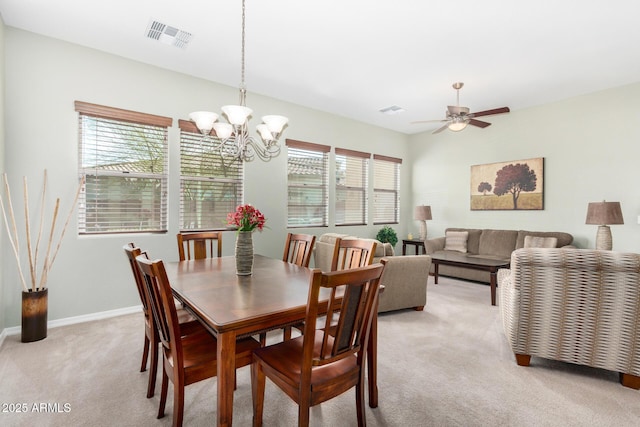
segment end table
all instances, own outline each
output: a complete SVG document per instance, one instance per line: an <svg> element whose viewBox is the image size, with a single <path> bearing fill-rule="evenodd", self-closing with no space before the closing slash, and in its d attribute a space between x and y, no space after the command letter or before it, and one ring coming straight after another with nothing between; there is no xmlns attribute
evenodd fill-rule
<svg viewBox="0 0 640 427"><path fill-rule="evenodd" d="M402 255L406 255L406 249L407 245L411 245L416 247L415 248L416 255L425 254L426 254L426 248L424 244L424 240L418 239L403 239L402 242Z"/></svg>

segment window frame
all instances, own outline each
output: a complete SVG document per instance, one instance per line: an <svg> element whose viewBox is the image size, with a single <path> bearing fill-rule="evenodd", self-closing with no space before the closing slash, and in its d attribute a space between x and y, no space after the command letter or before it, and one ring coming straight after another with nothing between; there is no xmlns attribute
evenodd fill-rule
<svg viewBox="0 0 640 427"><path fill-rule="evenodd" d="M329 219L329 154L331 150L330 146L308 142L290 139L286 139L285 142L287 149L287 228L303 228L328 227ZM293 167L291 163L292 158L291 154L297 154L299 158L304 158L305 151L308 155L307 159L315 159L321 162L321 172L320 181L316 183L292 182L290 172ZM305 190L314 190L319 196L314 196L319 199L315 206L316 212L320 211L321 220L320 223L313 223L312 219L317 216L302 216L300 212L304 206L309 207L309 203L292 203L292 194L298 193L300 196L304 196ZM293 218L306 219L306 221L295 223L292 222L292 214ZM313 199L313 193L311 195Z"/></svg>
<svg viewBox="0 0 640 427"><path fill-rule="evenodd" d="M239 163L238 171L230 177L212 174L206 175L185 174L184 169L186 162L183 156L185 145L194 143L196 139L202 143L211 144L212 148L219 143L212 139L204 139L201 133L193 122L186 120L179 120L180 136L180 170L179 175L180 185L179 208L179 231L184 232L207 231L217 231L228 230L234 228L226 225L226 214L234 211L238 205L244 204L244 163L238 158L230 158L214 153L207 155L213 160L224 166L227 162L232 162L227 165L232 167L231 163ZM200 182L204 184L214 184L211 189L214 193L222 192L217 186L230 185L236 189L234 198L227 206L223 207L219 216L213 216L196 227L185 227L185 215L198 216L198 210L202 215L203 205L194 212L187 212L185 204L185 192L189 183L195 183ZM194 147L189 147L190 152ZM204 202L205 198L200 200Z"/></svg>
<svg viewBox="0 0 640 427"><path fill-rule="evenodd" d="M335 169L335 189L336 193L335 198L336 204L334 207L335 211L334 226L345 226L368 225L369 175L369 161L371 157L371 153L364 152L340 148L335 148L335 157L334 161ZM342 192L352 193L356 192L362 194L358 209L352 205L351 209L345 205L344 216L344 222L338 222L338 208L339 194ZM339 158L344 158L347 163L356 161L360 161L360 173L356 172L357 176L350 175L348 169L345 178L346 183L343 185L338 185L339 175L338 166ZM360 185L353 185L353 179L361 180ZM350 220L357 217L361 220ZM353 200L346 196L345 200Z"/></svg>
<svg viewBox="0 0 640 427"><path fill-rule="evenodd" d="M373 156L373 180L374 184L373 191L374 198L373 205L373 225L394 224L398 224L400 219L400 170L402 162L402 159L398 158L375 154ZM376 166L380 162L390 163L394 165L395 172L392 178L394 182L392 186L396 188L393 189L376 187L376 182L379 178L379 170ZM392 219L388 218L380 219L378 210L382 207L378 201L378 195L386 193L395 193L393 211L394 209L394 218Z"/></svg>
<svg viewBox="0 0 640 427"><path fill-rule="evenodd" d="M78 171L80 178L85 180L79 199L78 210L78 235L84 235L144 233L164 233L168 231L168 128L174 123L172 118L83 102L75 101L74 106L78 116ZM85 126L95 120L95 129L101 126L106 130L116 130L129 127L133 131L144 132L146 137L147 131L151 134L158 133L151 141L160 146L162 155L157 159L162 163L161 172L136 171L130 166L145 160L131 157L131 161L116 162L110 170L103 162L110 159L101 155L95 155L95 162L91 165L84 164L85 154L92 150L96 153L101 149L107 148L111 139L104 135L97 137L99 131L95 131L93 142L86 140ZM87 200L87 191L93 181L98 185L97 190L105 190L104 185L109 186L113 183L119 185L120 189L137 182L147 182L145 186L157 184L151 188L152 194L158 193L160 200L156 201L152 195L152 215L158 215L156 219L146 227L141 225L146 221L143 214L149 211L141 197L139 205L132 208L127 199L118 199L115 205L113 199L105 205L95 198L92 202ZM123 143L111 146L120 149L112 152L126 157L134 144L139 141L125 138ZM116 220L98 220L98 214L109 219L109 208L118 207ZM138 228L122 224L133 218L130 222L139 224ZM102 177L108 179L106 184L100 182ZM87 221L90 216L95 218L94 222ZM102 224L106 228L97 230ZM89 209L95 210L90 214Z"/></svg>

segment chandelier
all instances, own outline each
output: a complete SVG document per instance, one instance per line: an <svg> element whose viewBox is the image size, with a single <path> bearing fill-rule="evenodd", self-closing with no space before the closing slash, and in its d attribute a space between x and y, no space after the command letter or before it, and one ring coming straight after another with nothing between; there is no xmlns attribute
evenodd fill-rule
<svg viewBox="0 0 640 427"><path fill-rule="evenodd" d="M219 116L215 112L199 111L190 113L189 117L194 122L204 138L211 138L218 144L214 146L214 150L219 150L222 156L233 157L245 162L253 161L256 156L264 161L268 161L272 158L278 156L280 152L280 147L278 140L284 127L288 123L288 118L280 115L269 115L261 117L263 122L256 127L260 140L250 135L248 125L248 119L254 111L246 106L245 61L245 0L242 0L241 84L239 88L239 105L227 105L220 108L228 123L217 121ZM214 136L210 133L214 130Z"/></svg>

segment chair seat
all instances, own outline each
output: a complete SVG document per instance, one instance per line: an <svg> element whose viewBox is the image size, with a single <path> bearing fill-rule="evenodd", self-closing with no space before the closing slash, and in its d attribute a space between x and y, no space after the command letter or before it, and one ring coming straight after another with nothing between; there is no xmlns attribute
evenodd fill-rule
<svg viewBox="0 0 640 427"><path fill-rule="evenodd" d="M292 387L296 387L300 384L301 372L301 365L304 337L300 336L271 346L261 348L254 351L254 357L261 360L266 364L265 369L272 370L267 367L273 367L280 378ZM349 387L357 382L359 371L357 364L357 359L355 355L350 355L339 361L325 366L316 366L312 367L311 380L312 392L321 389L322 385L330 381L335 384L337 377L346 377ZM322 347L322 331L317 330L314 345L313 357L318 358ZM333 342L333 337L329 337L329 342Z"/></svg>

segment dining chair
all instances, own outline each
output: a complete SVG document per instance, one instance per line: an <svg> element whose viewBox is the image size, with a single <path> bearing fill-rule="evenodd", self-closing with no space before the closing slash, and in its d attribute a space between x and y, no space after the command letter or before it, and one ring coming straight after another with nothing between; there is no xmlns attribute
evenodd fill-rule
<svg viewBox="0 0 640 427"><path fill-rule="evenodd" d="M267 377L299 405L298 426L309 426L309 408L355 388L358 426L366 425L364 400L365 380L365 356L372 320L375 315L379 290L379 280L384 268L381 263L368 266L340 271L324 273L315 268L310 280L310 289L305 320L305 331L303 335L277 344L253 350L252 378L253 426L262 426L265 387ZM318 315L324 306L329 308L327 314L317 327ZM338 311L332 313L332 307L341 307ZM328 306L323 302L328 298Z"/></svg>
<svg viewBox="0 0 640 427"><path fill-rule="evenodd" d="M186 386L217 375L217 339L202 326L200 331L184 335L180 326L170 284L162 260L149 260L145 253L135 258L140 269L149 298L149 303L161 344L163 359L162 382L160 403L157 418L162 418L164 414L169 381L173 382L173 427L181 426L183 422L184 406L184 390ZM236 341L235 364L236 369L248 365L252 362L252 351L260 347L259 343L251 338L243 338Z"/></svg>
<svg viewBox="0 0 640 427"><path fill-rule="evenodd" d="M375 240L365 239L346 239L336 238L335 247L332 259L331 271L338 271L356 268L371 265L375 254L376 244ZM303 323L298 323L291 326L304 333L305 328ZM291 332L285 329L285 333L284 338L287 339L291 337ZM335 306L333 312L338 311Z"/></svg>
<svg viewBox="0 0 640 427"><path fill-rule="evenodd" d="M371 239L337 239L332 262L331 271L336 271L360 267L372 264L376 248L376 242Z"/></svg>
<svg viewBox="0 0 640 427"><path fill-rule="evenodd" d="M316 238L314 235L288 233L285 244L283 257L283 261L295 264L304 267L308 267L310 262ZM291 338L292 326L283 327L283 339L286 340ZM266 345L266 331L259 334L261 345ZM302 329L302 323L292 325L298 329Z"/></svg>
<svg viewBox="0 0 640 427"><path fill-rule="evenodd" d="M315 242L316 236L305 234L298 234L288 233L284 248L283 261L295 264L299 266L308 267L309 265L313 249Z"/></svg>
<svg viewBox="0 0 640 427"><path fill-rule="evenodd" d="M180 261L195 259L201 259L213 257L222 257L222 232L216 232L208 231L206 232L200 232L178 233L177 238L179 257ZM214 253L214 243L216 243L217 250Z"/></svg>
<svg viewBox="0 0 640 427"><path fill-rule="evenodd" d="M148 398L153 397L155 390L155 386L158 361L158 345L159 341L157 332L154 325L149 303L149 299L143 283L143 278L135 258L142 254L142 250L133 243L122 246L128 259L142 306L142 310L144 315L144 325L145 333L142 360L140 372L144 372L147 368L147 363L149 360L149 379L147 393ZM192 317L186 310L180 309L177 310L178 320L181 325L183 333L187 334L199 329L199 322Z"/></svg>

